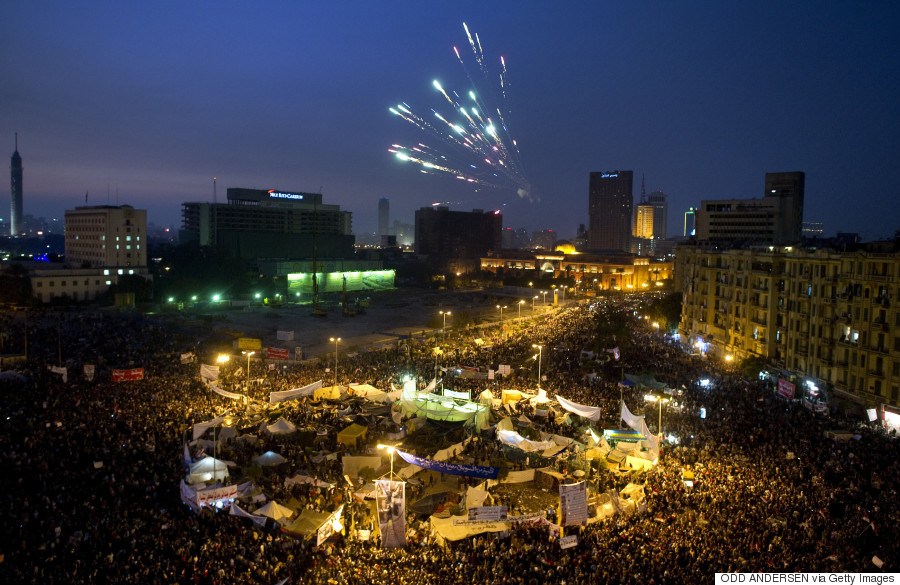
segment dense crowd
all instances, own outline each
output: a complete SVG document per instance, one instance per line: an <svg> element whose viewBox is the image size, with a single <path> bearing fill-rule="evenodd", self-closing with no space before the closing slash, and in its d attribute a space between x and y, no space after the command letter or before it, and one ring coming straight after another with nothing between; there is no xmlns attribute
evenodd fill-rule
<svg viewBox="0 0 900 585"><path fill-rule="evenodd" d="M636 321L619 360L599 361L594 372L584 372L582 349L594 347L595 309L581 304L498 331L455 331L444 340L444 353L436 359L433 338L343 358L339 381L367 383L387 391L409 373L427 381L441 366L510 364L515 373L501 380L444 377L447 386L476 394L488 389L499 399L501 389L536 390L535 345L542 345L542 388L576 402L604 408L599 427L616 427L622 399L657 432L658 407L644 404L642 389L619 384L624 372L647 372L680 391L676 404L661 414L667 442L657 469L639 476L593 473L593 488L600 491L632 481L644 484L648 510L566 530L578 535L578 545L563 550L544 524L513 525L508 534L484 535L439 545L418 518L410 514L411 542L404 550L380 549L377 540L359 541L358 530L376 528L370 505L357 499L342 478L341 456L364 451L337 443L336 436L348 412L347 404L294 401L280 405L278 414L304 428L327 429L311 451L286 439L260 434L258 443L228 442L217 455L243 465L268 448L285 456L289 465L253 478L266 498L324 512L347 504L346 533L321 545L220 512L195 513L180 501L178 485L185 476L183 450L192 425L228 411L238 418L272 392L330 379L327 359L283 369L258 361L240 375L223 376L222 387L249 395L249 405L210 392L197 378L198 363L181 364L182 352L208 358L215 349L204 336L140 316L102 313L33 313L28 320L28 364L15 376L0 376L0 471L3 475L0 580L4 583L299 583L683 583L697 576L726 571L878 571L871 558L877 555L888 572L897 567L898 443L892 436L833 411L827 418L775 397L770 383L713 368L707 359L686 355L678 344ZM466 447L468 459L481 464L502 457L501 444L489 433ZM530 415L539 431L574 436L577 428L522 407L512 413ZM110 368L144 367L144 380L110 383ZM5 315L1 324L7 339L24 337L23 318ZM285 476L298 471L319 479L319 485L285 484ZM826 437L825 430L848 427L856 437L844 443ZM393 428L373 426L367 442L372 445ZM408 502L425 491L428 479L412 482ZM47 368L61 360L67 365L67 381ZM681 481L685 468L696 474L693 488ZM93 381L83 374L84 364L97 365Z"/></svg>

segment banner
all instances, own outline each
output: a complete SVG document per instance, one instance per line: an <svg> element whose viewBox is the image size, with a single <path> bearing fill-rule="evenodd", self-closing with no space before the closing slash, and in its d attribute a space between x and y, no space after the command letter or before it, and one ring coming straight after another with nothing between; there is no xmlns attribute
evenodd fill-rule
<svg viewBox="0 0 900 585"><path fill-rule="evenodd" d="M84 364L84 375L85 379L89 381L93 381L95 373L95 365Z"/></svg>
<svg viewBox="0 0 900 585"><path fill-rule="evenodd" d="M535 512L514 516L508 516L501 522L508 523L516 523L542 521L545 517L545 512ZM491 520L469 520L454 518L452 524L455 526L476 526L486 524L491 524L495 522Z"/></svg>
<svg viewBox="0 0 900 585"><path fill-rule="evenodd" d="M266 347L266 358L276 360L288 360L290 351L289 349Z"/></svg>
<svg viewBox="0 0 900 585"><path fill-rule="evenodd" d="M333 513L332 513L324 523L317 531L317 540L316 545L319 546L324 542L334 533L338 531L342 528L340 521L343 507L343 504Z"/></svg>
<svg viewBox="0 0 900 585"><path fill-rule="evenodd" d="M600 408L583 405L567 400L556 394L555 397L561 406L568 411L583 417L587 418L593 422L597 422L600 418L602 413Z"/></svg>
<svg viewBox="0 0 900 585"><path fill-rule="evenodd" d="M620 350L618 346L615 347L610 349L606 349L605 351L612 354L613 355L615 360L618 361L620 358Z"/></svg>
<svg viewBox="0 0 900 585"><path fill-rule="evenodd" d="M408 463L427 469L441 473L452 475L478 478L483 479L496 479L500 468L483 466L452 464L418 457L400 450L394 450L398 455Z"/></svg>
<svg viewBox="0 0 900 585"><path fill-rule="evenodd" d="M561 517L560 526L580 525L586 522L588 509L587 502L586 484L584 481L574 484L560 484L559 488Z"/></svg>
<svg viewBox="0 0 900 585"><path fill-rule="evenodd" d="M49 369L52 373L61 374L63 382L66 383L67 381L67 368L65 367L49 366Z"/></svg>
<svg viewBox="0 0 900 585"><path fill-rule="evenodd" d="M235 501L230 507L229 515L231 515L250 519L258 528L263 528L267 519L265 516L253 515L240 508L238 504Z"/></svg>
<svg viewBox="0 0 900 585"><path fill-rule="evenodd" d="M322 382L321 380L301 388L297 388L285 391L275 392L270 393L269 403L273 404L284 401L296 399L305 396L313 396L315 391L322 388Z"/></svg>
<svg viewBox="0 0 900 585"><path fill-rule="evenodd" d="M182 364L187 364L193 362L194 358L194 354L189 352L190 353L184 353L180 355L180 360Z"/></svg>
<svg viewBox="0 0 900 585"><path fill-rule="evenodd" d="M111 379L113 382L126 381L142 380L144 376L143 368L137 368L133 369L121 370L114 369L111 373Z"/></svg>
<svg viewBox="0 0 900 585"><path fill-rule="evenodd" d="M564 550L576 546L578 542L577 535L570 535L560 538L559 541L560 549Z"/></svg>
<svg viewBox="0 0 900 585"><path fill-rule="evenodd" d="M200 377L207 380L213 381L218 379L219 373L219 367L205 364L201 364L200 371Z"/></svg>
<svg viewBox="0 0 900 585"><path fill-rule="evenodd" d="M290 341L294 340L294 331L286 331L278 330L276 334L276 339L280 341Z"/></svg>
<svg viewBox="0 0 900 585"><path fill-rule="evenodd" d="M209 384L209 389L218 394L225 397L238 400L244 400L244 395L237 393L229 392L222 389L218 387L213 384Z"/></svg>
<svg viewBox="0 0 900 585"><path fill-rule="evenodd" d="M625 422L626 425L636 431L641 432L641 426L643 421L643 417L637 416L632 414L625 404L623 399L621 402L621 420Z"/></svg>
<svg viewBox="0 0 900 585"><path fill-rule="evenodd" d="M405 487L405 483L386 480L376 480L376 505L378 516L379 527L382 537L382 548L404 548L406 544Z"/></svg>
<svg viewBox="0 0 900 585"><path fill-rule="evenodd" d="M779 378L778 380L777 391L778 395L789 400L793 399L795 394L795 384L783 379Z"/></svg>
<svg viewBox="0 0 900 585"><path fill-rule="evenodd" d="M469 521L488 521L492 522L497 521L506 520L508 516L508 506L482 506L480 507L473 507L468 509L468 517Z"/></svg>
<svg viewBox="0 0 900 585"><path fill-rule="evenodd" d="M196 492L196 498L197 504L201 506L214 504L219 501L224 500L234 500L237 496L237 485L232 485L207 489Z"/></svg>

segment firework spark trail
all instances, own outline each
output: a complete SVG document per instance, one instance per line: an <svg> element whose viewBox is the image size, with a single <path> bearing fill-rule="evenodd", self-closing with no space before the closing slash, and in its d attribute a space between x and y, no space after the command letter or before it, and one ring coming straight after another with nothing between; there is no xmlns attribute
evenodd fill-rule
<svg viewBox="0 0 900 585"><path fill-rule="evenodd" d="M395 144L388 150L401 161L417 164L424 173L453 175L458 179L479 185L505 189L514 189L521 198L531 200L529 183L522 168L517 141L512 137L507 120L509 116L508 103L509 78L505 59L500 57L499 93L489 80L498 78L490 76L479 36L470 32L467 25L462 24L474 56L486 84L487 92L480 92L456 46L453 50L471 87L469 91L462 93L469 99L465 99L455 91L445 89L439 80L432 80L432 86L452 106L454 116L446 116L433 108L431 121L418 114L406 103L388 109L394 114L435 138L450 149L436 149L421 143L411 148Z"/></svg>

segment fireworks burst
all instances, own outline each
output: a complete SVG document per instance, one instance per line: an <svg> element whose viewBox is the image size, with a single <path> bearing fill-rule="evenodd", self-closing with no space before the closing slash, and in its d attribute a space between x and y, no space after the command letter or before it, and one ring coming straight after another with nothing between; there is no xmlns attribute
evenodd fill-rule
<svg viewBox="0 0 900 585"><path fill-rule="evenodd" d="M484 80L486 91L480 91L457 48L452 48L465 73L471 87L463 99L456 91L445 89L437 79L432 82L433 87L452 107L454 113L445 115L434 109L424 116L417 114L406 102L390 108L390 112L416 127L438 141L434 148L421 142L411 147L393 143L388 150L399 160L418 165L422 173L447 175L478 186L515 190L520 198L531 200L530 185L522 168L517 142L512 138L507 121L510 117L508 105L509 80L505 60L500 57L499 89L491 85L492 77L486 64L480 40L477 34L473 37L465 23L462 23L480 73Z"/></svg>

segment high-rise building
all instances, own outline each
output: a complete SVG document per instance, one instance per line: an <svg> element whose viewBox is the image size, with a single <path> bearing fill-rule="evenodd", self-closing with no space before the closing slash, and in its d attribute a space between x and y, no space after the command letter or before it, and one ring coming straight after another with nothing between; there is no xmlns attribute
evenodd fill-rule
<svg viewBox="0 0 900 585"><path fill-rule="evenodd" d="M550 229L534 231L533 230L531 238L531 246L534 248L548 250L553 250L557 241L557 234Z"/></svg>
<svg viewBox="0 0 900 585"><path fill-rule="evenodd" d="M226 204L195 202L183 202L183 228L180 234L180 241L193 241L202 246L218 246L226 248L233 256L246 259L271 258L297 259L304 258L352 258L354 239L351 230L351 212L340 210L340 206L322 204L322 194L238 188L228 188Z"/></svg>
<svg viewBox="0 0 900 585"><path fill-rule="evenodd" d="M15 149L11 159L11 197L10 220L10 236L19 236L24 232L23 217L23 170L22 159L17 148L17 132L15 135Z"/></svg>
<svg viewBox="0 0 900 585"><path fill-rule="evenodd" d="M824 233L823 223L814 221L803 221L803 225L802 232L803 237L814 238L821 238Z"/></svg>
<svg viewBox="0 0 900 585"><path fill-rule="evenodd" d="M378 236L392 235L389 232L389 200L386 196L379 199L378 206Z"/></svg>
<svg viewBox="0 0 900 585"><path fill-rule="evenodd" d="M100 206L82 206L65 212L65 255L67 263L74 268L89 267L147 267L146 210L135 209L129 205L115 206L102 205Z"/></svg>
<svg viewBox="0 0 900 585"><path fill-rule="evenodd" d="M633 199L633 171L609 171L607 172L592 172L590 176L589 199L589 225L588 248L593 251L604 251L627 252L630 247Z"/></svg>
<svg viewBox="0 0 900 585"><path fill-rule="evenodd" d="M684 214L684 218L683 237L687 238L695 235L696 218L697 208L693 207L690 207Z"/></svg>
<svg viewBox="0 0 900 585"><path fill-rule="evenodd" d="M653 206L654 210L653 215L653 237L656 239L665 239L668 237L667 224L668 208L667 199L667 195L661 191L656 191L651 193L647 197L647 203Z"/></svg>
<svg viewBox="0 0 900 585"><path fill-rule="evenodd" d="M632 236L636 238L642 238L649 239L655 237L655 208L650 203L640 203L635 206Z"/></svg>
<svg viewBox="0 0 900 585"><path fill-rule="evenodd" d="M788 244L798 242L801 236L805 177L803 171L782 173L766 173L765 178L765 193L761 199L703 200L696 217L696 238L698 242L707 242L720 245L740 242L770 244Z"/></svg>
<svg viewBox="0 0 900 585"><path fill-rule="evenodd" d="M501 248L502 216L499 211L486 212L477 209L470 212L452 211L447 207L442 206L422 207L415 212L415 254L428 258L429 263L440 269L449 269L460 271L477 270L480 265L480 259L490 250L497 250Z"/></svg>
<svg viewBox="0 0 900 585"><path fill-rule="evenodd" d="M900 254L890 241L849 246L758 246L724 249L697 244L678 245L675 268L676 284L683 296L680 330L683 341L705 353L736 362L748 358L763 358L771 364L785 383L781 389L783 397L803 399L806 406L815 407L837 396L873 407L880 404L895 409L900 406L900 343L892 328L900 322L900 313L895 298L900 265Z"/></svg>

